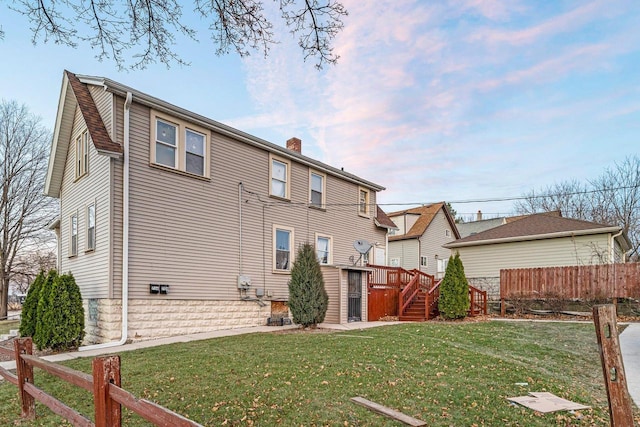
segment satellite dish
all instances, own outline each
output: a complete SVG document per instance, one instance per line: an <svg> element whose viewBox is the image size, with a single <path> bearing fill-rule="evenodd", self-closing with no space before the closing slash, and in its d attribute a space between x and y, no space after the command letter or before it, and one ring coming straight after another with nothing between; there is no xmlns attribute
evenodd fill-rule
<svg viewBox="0 0 640 427"><path fill-rule="evenodd" d="M368 241L364 240L358 240L354 241L353 245L356 251L362 255L363 255L369 252L372 246Z"/></svg>

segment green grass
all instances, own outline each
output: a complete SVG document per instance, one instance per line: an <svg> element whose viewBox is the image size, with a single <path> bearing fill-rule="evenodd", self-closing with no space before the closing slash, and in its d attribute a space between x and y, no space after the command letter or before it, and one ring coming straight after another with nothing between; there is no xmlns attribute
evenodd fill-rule
<svg viewBox="0 0 640 427"><path fill-rule="evenodd" d="M122 386L138 396L157 402L206 426L228 425L343 426L397 426L401 424L382 417L350 402L349 397L360 396L426 421L429 426L522 426L609 425L607 402L593 324L512 322L406 324L345 333L291 333L253 334L151 348L122 354ZM542 415L522 407L510 405L505 398L524 395L530 391L547 391L594 408L573 414L566 412ZM90 395L36 370L35 383L90 417L94 408ZM9 425L19 418L20 411L15 386L0 383L0 425ZM65 424L42 405L37 405L37 421L18 423L22 426L56 426ZM90 372L90 359L77 359L66 364L72 368ZM125 410L123 424L129 426L149 425ZM515 385L527 381L528 386Z"/></svg>
<svg viewBox="0 0 640 427"><path fill-rule="evenodd" d="M19 329L20 321L14 321L11 320L7 321L0 321L0 335L9 333L11 329Z"/></svg>

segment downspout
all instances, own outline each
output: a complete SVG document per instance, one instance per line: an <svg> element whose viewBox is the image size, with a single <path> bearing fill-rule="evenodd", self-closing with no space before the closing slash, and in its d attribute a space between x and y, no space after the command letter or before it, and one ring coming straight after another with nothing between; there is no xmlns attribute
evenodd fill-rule
<svg viewBox="0 0 640 427"><path fill-rule="evenodd" d="M122 277L121 304L122 309L121 320L122 327L120 340L99 344L80 347L78 351L83 351L120 346L126 343L128 336L128 269L129 247L129 143L130 121L130 108L132 101L132 92L127 92L126 99L124 104L123 143L123 217Z"/></svg>
<svg viewBox="0 0 640 427"><path fill-rule="evenodd" d="M243 183L239 181L238 188L238 192L239 214L239 269L238 276L242 275L243 271L242 255L242 199Z"/></svg>

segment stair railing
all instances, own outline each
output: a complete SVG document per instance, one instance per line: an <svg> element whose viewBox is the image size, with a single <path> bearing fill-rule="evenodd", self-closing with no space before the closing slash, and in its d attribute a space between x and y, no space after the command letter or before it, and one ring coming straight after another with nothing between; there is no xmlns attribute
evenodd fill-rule
<svg viewBox="0 0 640 427"><path fill-rule="evenodd" d="M420 280L419 275L414 275L409 282L400 293L399 298L399 316L404 316L405 310L411 303L420 290Z"/></svg>
<svg viewBox="0 0 640 427"><path fill-rule="evenodd" d="M480 314L487 314L487 292L479 289L469 284L470 305L469 312L469 316L473 317Z"/></svg>
<svg viewBox="0 0 640 427"><path fill-rule="evenodd" d="M443 279L441 279L431 287L427 293L425 300L425 310L426 320L432 319L432 314L434 318L439 314L438 305L439 298L440 294L440 285Z"/></svg>

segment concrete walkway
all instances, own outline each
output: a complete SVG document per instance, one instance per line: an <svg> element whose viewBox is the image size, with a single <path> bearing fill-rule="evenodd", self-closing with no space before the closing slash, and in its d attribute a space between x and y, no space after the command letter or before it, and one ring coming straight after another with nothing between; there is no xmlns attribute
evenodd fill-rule
<svg viewBox="0 0 640 427"><path fill-rule="evenodd" d="M619 339L629 394L637 407L640 407L640 323L629 323L626 329L619 335Z"/></svg>
<svg viewBox="0 0 640 427"><path fill-rule="evenodd" d="M94 357L103 355L112 354L170 344L210 339L214 338L247 334L256 333L276 332L289 329L298 329L297 325L275 327L271 326L263 326L220 330L212 332L170 337L152 340L140 341L118 346L99 349L94 349L55 354L41 357L44 359L53 362L59 362L84 357ZM372 322L355 322L347 324L331 324L323 323L318 325L319 328L341 331L355 331L375 327L392 325L402 323L400 322L389 322L376 321ZM15 370L15 361L9 361L5 362L0 362L0 367L9 370Z"/></svg>

